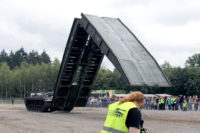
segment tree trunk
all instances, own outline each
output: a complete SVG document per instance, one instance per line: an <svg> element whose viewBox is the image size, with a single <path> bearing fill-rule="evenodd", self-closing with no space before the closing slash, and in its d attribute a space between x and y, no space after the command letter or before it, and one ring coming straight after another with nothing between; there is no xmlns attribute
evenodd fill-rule
<svg viewBox="0 0 200 133"><path fill-rule="evenodd" d="M6 82L6 101L7 99L7 89L8 85L7 84L7 79Z"/></svg>
<svg viewBox="0 0 200 133"><path fill-rule="evenodd" d="M24 99L25 97L25 83L24 85Z"/></svg>

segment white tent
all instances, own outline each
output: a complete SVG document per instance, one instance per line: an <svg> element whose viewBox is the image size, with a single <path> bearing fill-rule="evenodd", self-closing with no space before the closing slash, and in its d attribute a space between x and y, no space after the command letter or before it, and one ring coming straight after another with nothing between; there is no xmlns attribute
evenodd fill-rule
<svg viewBox="0 0 200 133"><path fill-rule="evenodd" d="M119 97L120 98L128 96L128 94L114 94L115 97Z"/></svg>
<svg viewBox="0 0 200 133"><path fill-rule="evenodd" d="M152 94L144 94L144 97L158 97L156 95Z"/></svg>
<svg viewBox="0 0 200 133"><path fill-rule="evenodd" d="M173 95L165 94L156 94L156 96L163 97L169 97Z"/></svg>

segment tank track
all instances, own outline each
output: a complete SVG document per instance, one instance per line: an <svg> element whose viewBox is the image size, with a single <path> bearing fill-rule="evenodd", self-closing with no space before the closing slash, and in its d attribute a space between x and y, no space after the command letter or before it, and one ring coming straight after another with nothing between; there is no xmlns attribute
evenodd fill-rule
<svg viewBox="0 0 200 133"><path fill-rule="evenodd" d="M51 106L51 102L45 101L46 100L41 97L35 98L35 97L33 98L29 97L31 98L26 98L25 101L26 108L28 111L41 112L52 112L53 110L53 108Z"/></svg>

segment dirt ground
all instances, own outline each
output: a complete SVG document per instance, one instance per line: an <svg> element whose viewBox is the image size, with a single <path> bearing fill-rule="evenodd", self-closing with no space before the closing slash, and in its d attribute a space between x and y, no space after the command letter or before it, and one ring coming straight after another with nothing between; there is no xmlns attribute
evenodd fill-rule
<svg viewBox="0 0 200 133"><path fill-rule="evenodd" d="M48 113L28 112L23 104L10 105L8 104L0 104L0 133L99 133L102 127L107 113L107 109L103 108L74 108L73 112L68 113L57 111L52 113ZM200 111L196 112L192 111L185 112L179 111L154 111L142 110L143 118L145 122L144 126L149 129L149 133L200 133Z"/></svg>

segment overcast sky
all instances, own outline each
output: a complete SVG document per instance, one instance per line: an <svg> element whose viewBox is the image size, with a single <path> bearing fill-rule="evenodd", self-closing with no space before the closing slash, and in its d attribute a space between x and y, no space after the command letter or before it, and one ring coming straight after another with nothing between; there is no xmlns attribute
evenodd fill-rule
<svg viewBox="0 0 200 133"><path fill-rule="evenodd" d="M196 53L200 53L200 0L101 0L97 1L93 0L0 0L0 50L4 49L6 52L15 51L23 47L26 51L37 50L40 54L44 49L49 54L52 60L56 57L61 60L68 37L74 18L76 17L80 18L81 11L83 13L101 16L120 18L127 26L138 38L148 50L152 54L159 64L163 64L166 60L173 66L184 66L186 59ZM108 61L104 61L103 66L110 67L109 63L104 63Z"/></svg>

